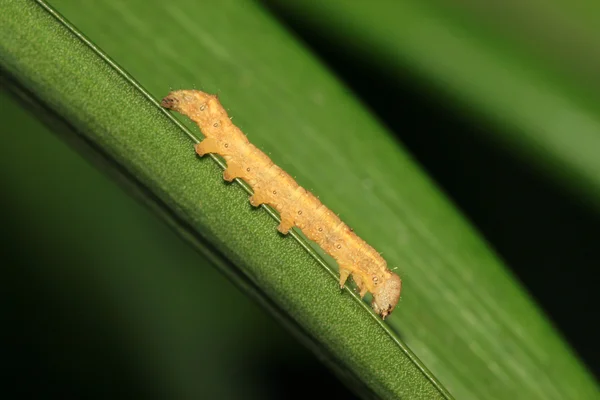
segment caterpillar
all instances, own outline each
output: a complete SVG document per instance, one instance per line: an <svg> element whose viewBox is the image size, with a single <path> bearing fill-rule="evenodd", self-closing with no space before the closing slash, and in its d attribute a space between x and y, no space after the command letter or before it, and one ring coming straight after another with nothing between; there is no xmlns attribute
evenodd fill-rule
<svg viewBox="0 0 600 400"><path fill-rule="evenodd" d="M386 262L377 251L365 242L334 213L320 202L318 198L309 191L302 187L287 173L279 167L263 152L252 144L241 130L232 123L227 113L216 96L197 90L177 90L170 93L162 100L161 106L175 111L189 118L198 125L205 138L195 145L195 151L200 156L212 153L222 156L226 162L227 166L223 173L224 180L229 181L239 178L247 182L253 190L253 195L248 199L255 208L264 203L274 208L280 215L280 223L277 230L286 235L292 227L296 226L311 240L315 242L338 263L340 274L339 284L342 289L351 275L359 289L361 299L368 292L372 293L372 309L384 319L393 311L399 299L402 283L400 277L388 269Z"/></svg>

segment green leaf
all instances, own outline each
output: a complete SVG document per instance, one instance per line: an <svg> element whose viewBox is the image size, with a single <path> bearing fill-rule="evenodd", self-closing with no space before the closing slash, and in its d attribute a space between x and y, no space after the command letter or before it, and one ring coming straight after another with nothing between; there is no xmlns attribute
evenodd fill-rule
<svg viewBox="0 0 600 400"><path fill-rule="evenodd" d="M359 394L387 398L451 398L408 348L412 349L458 398L510 398L591 398L596 392L593 381L487 246L376 119L303 47L258 4L242 1L203 4L195 1L159 2L114 0L92 5L71 1L53 1L53 5L93 42L89 41L43 2L0 0L0 58L5 78L16 92L71 129L60 128L78 148L103 159L116 175L199 251L207 255L233 282L259 301L337 371ZM196 88L218 93L233 119L253 141L320 198L380 252L404 279L403 299L389 321L388 329L351 290L338 291L335 270L294 239L277 234L274 221L265 210L255 210L247 203L247 194L240 186L223 183L219 167L212 159L195 157L190 138L198 136L161 109L156 101L173 88ZM213 303L227 318L229 302L216 296Z"/></svg>
<svg viewBox="0 0 600 400"><path fill-rule="evenodd" d="M311 1L297 2L265 0L283 11L289 18L305 20L321 36L336 39L339 44L357 57L376 60L377 64L392 79L405 80L407 70L436 96L442 95L459 112L473 115L491 124L490 129L482 130L483 137L506 148L536 169L575 193L580 201L596 210L600 210L600 134L600 120L597 43L599 35L596 3L574 8L569 2L557 2L541 7L534 2L499 2L493 5L469 1L448 5L438 0L380 1L376 3L335 0L324 3Z"/></svg>

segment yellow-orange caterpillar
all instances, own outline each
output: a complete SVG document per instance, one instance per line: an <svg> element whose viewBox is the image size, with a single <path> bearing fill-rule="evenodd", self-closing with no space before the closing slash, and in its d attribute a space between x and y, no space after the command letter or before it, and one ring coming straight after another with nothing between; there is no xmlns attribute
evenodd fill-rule
<svg viewBox="0 0 600 400"><path fill-rule="evenodd" d="M401 289L401 278L389 270L385 260L375 250L359 237L315 196L309 191L298 185L292 177L272 162L270 158L250 142L240 129L233 124L216 96L196 90L181 90L172 92L162 100L161 106L176 111L188 117L198 125L206 138L194 146L198 155L203 156L208 153L220 154L228 164L222 176L228 182L240 177L251 186L254 193L249 200L253 206L268 204L279 212L281 221L277 229L286 235L293 226L297 226L310 240L314 241L338 262L340 273L340 285L342 289L347 279L351 274L360 291L361 298L368 292L373 294L372 309L383 318L390 314L398 302Z"/></svg>

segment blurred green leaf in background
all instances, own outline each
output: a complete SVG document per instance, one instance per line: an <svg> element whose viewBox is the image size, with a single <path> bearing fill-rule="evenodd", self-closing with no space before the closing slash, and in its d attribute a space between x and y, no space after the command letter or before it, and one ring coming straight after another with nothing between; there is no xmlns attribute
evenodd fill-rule
<svg viewBox="0 0 600 400"><path fill-rule="evenodd" d="M511 1L494 9L467 0L458 4L440 1L300 2L232 0L217 2L178 0L169 2L105 0L101 2L0 0L0 59L3 156L0 165L6 279L2 279L9 389L42 397L279 398L289 395L421 399L595 399L600 394L593 376L599 365L594 267L600 259L596 243L600 233L600 123L594 72L583 64L596 61L596 21L589 12L563 13L567 3L542 8ZM194 126L161 110L156 100L177 88L196 88L218 94L237 125L260 147L335 211L383 255L404 280L402 299L394 314L383 324L351 290L338 290L335 268L291 238L279 235L266 209L252 209L241 186L224 183L214 160L194 157L191 138L201 138ZM316 361L281 329L282 325L318 357ZM573 48L558 40L553 28L581 46ZM335 373L346 389L323 366Z"/></svg>

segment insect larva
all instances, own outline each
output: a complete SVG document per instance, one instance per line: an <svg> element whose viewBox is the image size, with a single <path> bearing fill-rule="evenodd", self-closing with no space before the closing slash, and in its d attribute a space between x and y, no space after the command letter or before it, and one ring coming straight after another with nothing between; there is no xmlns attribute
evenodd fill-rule
<svg viewBox="0 0 600 400"><path fill-rule="evenodd" d="M203 156L208 153L220 154L228 164L222 176L228 182L240 177L251 186L254 192L249 201L254 206L268 204L279 212L281 221L277 229L286 235L292 227L297 226L311 240L316 242L321 248L335 259L339 265L340 275L340 287L344 287L347 278L351 275L359 289L361 298L369 291L374 295L371 305L375 312L385 319L393 310L399 299L401 288L401 280L399 276L388 269L386 262L374 249L358 236L330 210L326 207L309 191L298 185L292 177L272 162L268 156L248 141L247 137L233 124L216 96L196 90L181 90L172 92L162 100L161 106L176 111L188 117L198 125L206 138L194 146L198 155Z"/></svg>

